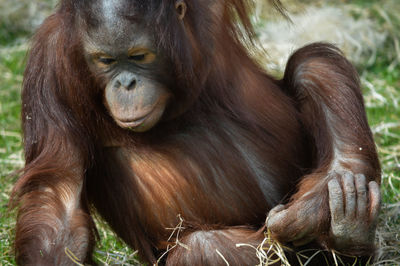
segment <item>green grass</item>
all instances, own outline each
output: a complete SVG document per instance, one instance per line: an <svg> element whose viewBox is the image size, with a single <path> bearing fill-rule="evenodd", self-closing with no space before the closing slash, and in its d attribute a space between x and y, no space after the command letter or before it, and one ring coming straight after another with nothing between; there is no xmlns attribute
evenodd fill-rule
<svg viewBox="0 0 400 266"><path fill-rule="evenodd" d="M381 252L378 256L378 260L380 264L389 265L400 265L400 237L398 233L400 230L400 166L399 160L400 156L400 71L399 66L392 69L389 67L391 63L382 51L374 65L365 68L362 77L364 88L364 95L366 102L368 119L374 133L375 140L377 145L383 172L382 179L382 199L383 203L378 230L378 244L381 248Z"/></svg>
<svg viewBox="0 0 400 266"><path fill-rule="evenodd" d="M378 243L383 249L378 258L381 262L388 261L386 265L397 265L400 261L400 171L400 63L394 67L390 67L396 60L393 50L394 38L388 40L387 47L378 54L376 62L368 66L358 66L362 79L368 118L374 134L383 168L382 190L383 198L383 203L380 225L378 231ZM9 211L7 205L12 185L15 180L11 173L23 165L20 120L20 91L27 45L15 43L16 39L24 35L23 33L9 35L5 29L0 26L0 181L0 265L15 265L12 252L13 229L15 224L15 213ZM97 260L102 264L111 264L128 265L137 263L133 252L117 239L114 235L103 223L99 222L99 233L101 238L95 252ZM396 38L400 37L399 33L394 32L393 28L383 27ZM385 26L385 20L379 17L380 23ZM368 1L368 6L372 5L374 1Z"/></svg>
<svg viewBox="0 0 400 266"><path fill-rule="evenodd" d="M14 226L14 222L13 213L9 213L7 206L9 198L9 193L12 187L13 179L9 174L23 165L22 158L20 130L20 90L22 79L22 73L24 65L23 60L26 53L26 47L18 46L2 47L0 51L0 73L2 73L0 77L0 193L0 264L4 265L13 264L13 257L10 249L12 236L12 230Z"/></svg>
<svg viewBox="0 0 400 266"><path fill-rule="evenodd" d="M400 107L400 72L399 68L389 71L388 68L388 63L383 60L378 60L373 66L366 69L363 78L375 88L377 93L381 94L382 100L377 100L379 97L372 95L372 90L365 86L365 97L368 108L367 113L370 124L375 134L375 138L380 154L384 175L384 177L391 175L398 177L400 176L400 168L398 161L400 153ZM383 190L385 202L400 202L400 184L399 180L391 180L393 183L393 188ZM389 180L383 179L384 183L388 185Z"/></svg>

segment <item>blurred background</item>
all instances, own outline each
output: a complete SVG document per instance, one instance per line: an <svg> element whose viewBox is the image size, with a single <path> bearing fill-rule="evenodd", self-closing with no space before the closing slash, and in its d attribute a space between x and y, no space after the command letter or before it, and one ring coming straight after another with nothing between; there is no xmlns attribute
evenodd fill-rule
<svg viewBox="0 0 400 266"><path fill-rule="evenodd" d="M314 41L327 41L337 45L356 66L360 74L369 122L373 131L383 169L382 189L383 203L376 240L379 247L375 265L400 265L400 86L400 0L286 0L282 1L288 12L291 22L275 11L267 1L254 0L256 8L253 18L263 51L252 51L260 62L269 72L278 77L282 74L288 56L297 48ZM10 174L23 166L20 123L20 94L22 78L30 38L45 17L50 14L56 5L56 0L0 0L0 265L15 265L12 252L12 241L15 213L9 211L7 205L12 184L16 178ZM120 242L101 220L97 220L101 239L96 248L95 255L98 262L105 265L139 265L134 252Z"/></svg>

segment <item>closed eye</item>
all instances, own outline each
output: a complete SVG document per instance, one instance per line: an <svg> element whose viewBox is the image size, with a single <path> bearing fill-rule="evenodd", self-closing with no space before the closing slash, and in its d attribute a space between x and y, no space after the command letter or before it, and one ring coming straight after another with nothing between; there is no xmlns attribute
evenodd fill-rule
<svg viewBox="0 0 400 266"><path fill-rule="evenodd" d="M156 54L146 49L136 49L130 53L129 54L128 59L136 63L143 64L148 64L154 62L155 58L156 58Z"/></svg>
<svg viewBox="0 0 400 266"><path fill-rule="evenodd" d="M98 67L103 68L107 68L117 62L117 60L111 56L105 53L101 52L95 52L91 54L92 62Z"/></svg>
<svg viewBox="0 0 400 266"><path fill-rule="evenodd" d="M146 54L136 54L138 55L133 55L129 56L129 59L135 61L140 62L145 60L146 58Z"/></svg>
<svg viewBox="0 0 400 266"><path fill-rule="evenodd" d="M110 65L116 62L117 61L113 58L109 58L101 57L99 59L98 57L98 62L105 65Z"/></svg>

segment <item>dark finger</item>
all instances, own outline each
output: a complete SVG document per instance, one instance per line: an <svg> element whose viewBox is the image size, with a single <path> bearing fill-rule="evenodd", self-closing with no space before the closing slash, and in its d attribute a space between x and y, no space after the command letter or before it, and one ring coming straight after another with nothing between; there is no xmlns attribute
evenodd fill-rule
<svg viewBox="0 0 400 266"><path fill-rule="evenodd" d="M341 187L339 183L336 179L332 179L328 184L329 198L330 211L333 223L334 222L340 221L345 218L344 217L343 200L343 195Z"/></svg>
<svg viewBox="0 0 400 266"><path fill-rule="evenodd" d="M285 205L281 204L280 204L276 206L270 210L269 215L273 215L278 212L282 211L285 207Z"/></svg>
<svg viewBox="0 0 400 266"><path fill-rule="evenodd" d="M270 213L268 217L267 226L273 237L283 242L290 242L302 238L310 232L309 223L307 219L309 219L309 215L303 215L299 206L295 204L287 209L282 210L278 212L274 212Z"/></svg>
<svg viewBox="0 0 400 266"><path fill-rule="evenodd" d="M370 220L372 223L376 223L377 221L378 216L380 207L381 196L380 195L380 188L378 184L374 181L371 181L369 184L369 188L370 208Z"/></svg>
<svg viewBox="0 0 400 266"><path fill-rule="evenodd" d="M284 220L287 215L288 210L284 210L284 205L278 205L269 212L267 220L267 226L270 230L274 230L275 229L277 225L285 223L284 222Z"/></svg>
<svg viewBox="0 0 400 266"><path fill-rule="evenodd" d="M367 187L366 181L366 177L362 174L358 174L355 179L356 183L357 197L357 213L358 217L362 219L366 217L368 206Z"/></svg>
<svg viewBox="0 0 400 266"><path fill-rule="evenodd" d="M343 187L345 198L345 214L346 218L350 219L354 219L355 218L356 210L356 193L355 195L356 189L355 191L354 177L351 173L347 173L342 177L343 179L343 183L344 187Z"/></svg>

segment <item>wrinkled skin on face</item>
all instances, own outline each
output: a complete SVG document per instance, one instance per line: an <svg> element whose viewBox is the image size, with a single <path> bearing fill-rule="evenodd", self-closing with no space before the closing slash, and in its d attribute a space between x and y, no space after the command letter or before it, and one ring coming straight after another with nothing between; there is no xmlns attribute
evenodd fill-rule
<svg viewBox="0 0 400 266"><path fill-rule="evenodd" d="M140 13L140 10L127 10L124 1L117 0L111 1L102 0L93 6L95 17L94 22L83 24L83 44L87 62L92 72L98 80L102 80L105 84L104 93L104 104L115 121L120 127L130 129L136 132L143 132L149 130L160 121L172 96L167 86L168 75L166 69L166 60L160 55L155 46L150 29L138 21L129 18L128 14ZM88 20L83 18L82 23Z"/></svg>

